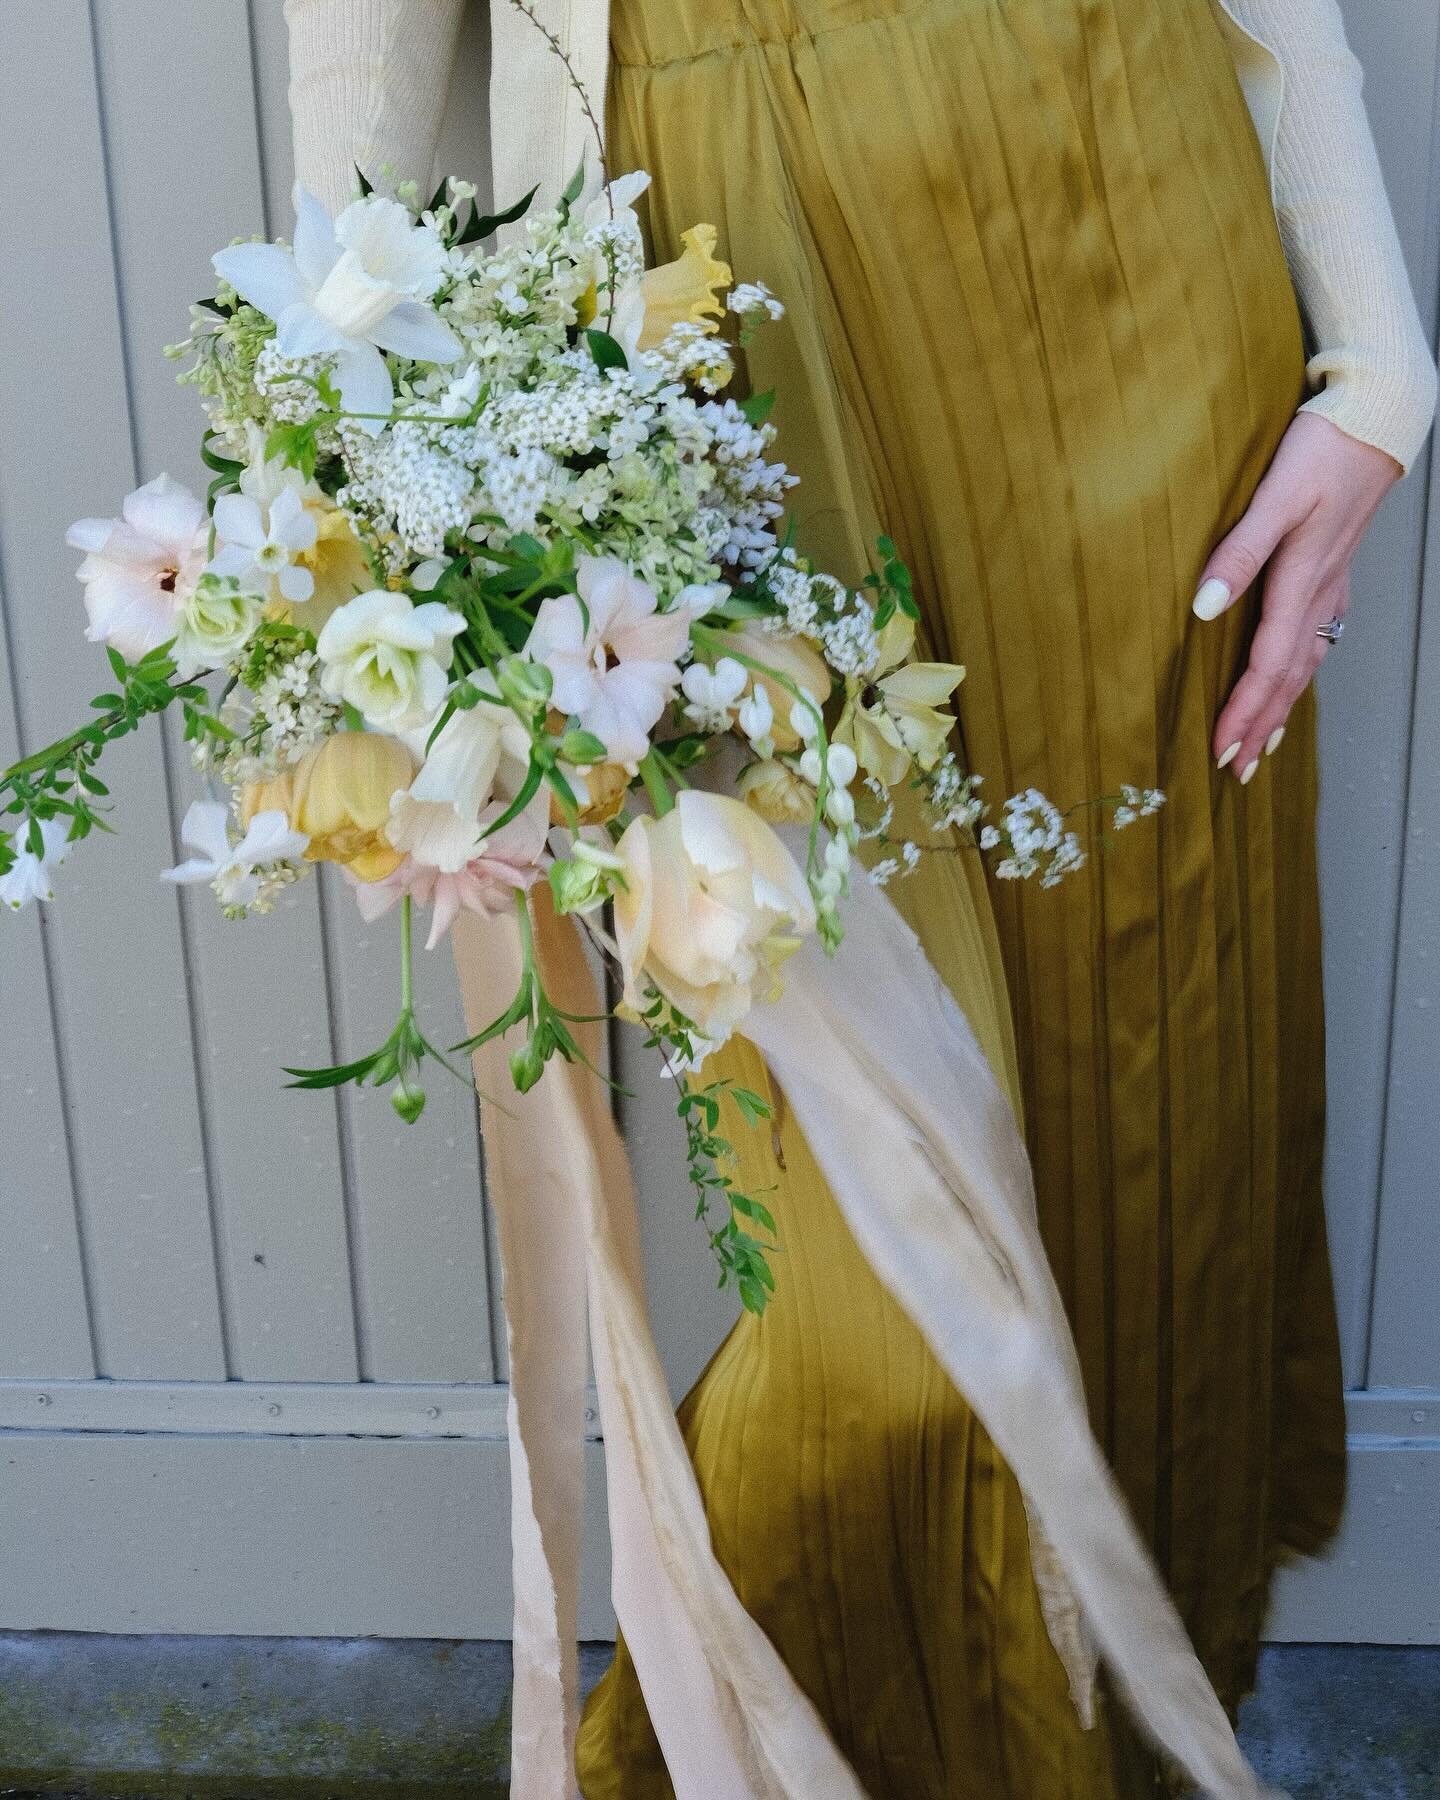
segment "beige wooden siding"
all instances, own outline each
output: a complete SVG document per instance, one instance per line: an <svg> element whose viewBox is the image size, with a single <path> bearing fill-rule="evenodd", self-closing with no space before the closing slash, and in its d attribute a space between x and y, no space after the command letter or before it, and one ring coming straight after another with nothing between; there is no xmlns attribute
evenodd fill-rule
<svg viewBox="0 0 1440 1800"><path fill-rule="evenodd" d="M506 1630L505 1367L473 1097L437 1078L424 1124L407 1131L378 1096L287 1094L278 1065L356 1054L389 1029L395 997L393 925L364 926L340 884L306 882L266 922L226 925L203 892L178 894L156 878L177 857L176 825L199 788L179 741L148 730L113 754L120 837L84 847L62 873L63 904L0 923L0 1505L0 1627L491 1634ZM54 0L0 8L0 759L44 741L76 717L107 675L79 638L83 614L63 530L162 469L198 485L196 408L159 349L185 332L188 300L210 290L209 253L230 236L288 229L290 172L281 0ZM1424 467L1390 503L1360 565L1354 629L1325 672L1323 839L1333 1107L1329 1198L1357 1445L1349 1534L1329 1565L1292 1580L1276 1615L1279 1634L1440 1640L1440 1600L1407 1578L1406 1546L1440 1514L1440 1207L1435 1200L1440 1149L1440 530L1440 493ZM1395 204L1432 331L1440 282L1440 175L1436 105L1440 15L1412 0L1350 0ZM694 1377L731 1315L690 1218L667 1096L638 1065L627 1123L640 1170L657 1333L677 1393ZM471 6L442 163L482 180L485 22ZM422 959L420 994L436 1037L460 1034L448 960ZM585 1629L608 1627L597 1478Z"/></svg>

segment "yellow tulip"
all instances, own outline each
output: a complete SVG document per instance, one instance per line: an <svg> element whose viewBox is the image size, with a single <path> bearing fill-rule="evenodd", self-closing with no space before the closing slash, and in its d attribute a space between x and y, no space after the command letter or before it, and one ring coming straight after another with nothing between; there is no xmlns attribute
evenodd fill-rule
<svg viewBox="0 0 1440 1800"><path fill-rule="evenodd" d="M680 258L645 272L641 284L645 307L645 320L638 347L643 351L658 346L676 324L686 322L699 324L710 333L717 329L715 320L704 315L723 315L724 308L718 292L729 287L733 279L730 267L714 257L718 233L713 225L698 224L682 234L681 241L685 248Z"/></svg>
<svg viewBox="0 0 1440 1800"><path fill-rule="evenodd" d="M847 700L833 735L835 741L851 748L864 771L890 788L906 778L912 763L927 771L939 761L955 721L952 712L942 709L966 674L962 665L906 661L914 644L914 621L897 611L880 635L879 673L867 683L851 681Z"/></svg>
<svg viewBox="0 0 1440 1800"><path fill-rule="evenodd" d="M275 805L283 783L288 785L289 803L285 809L293 827L309 836L306 860L335 862L347 866L360 881L375 882L392 873L403 859L384 834L394 794L409 787L417 765L407 748L395 738L367 732L340 732L307 753L290 775L256 789L257 809L268 793L268 804Z"/></svg>

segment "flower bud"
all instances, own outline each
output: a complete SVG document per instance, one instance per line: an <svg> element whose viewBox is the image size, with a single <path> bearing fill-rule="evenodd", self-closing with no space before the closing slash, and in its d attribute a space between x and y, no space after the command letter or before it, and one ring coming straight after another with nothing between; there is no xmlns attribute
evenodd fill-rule
<svg viewBox="0 0 1440 1800"><path fill-rule="evenodd" d="M423 1112L426 1102L426 1096L423 1090L409 1085L397 1083L390 1093L390 1102L397 1115L407 1123L415 1123Z"/></svg>
<svg viewBox="0 0 1440 1800"><path fill-rule="evenodd" d="M509 1065L515 1088L522 1094L528 1092L539 1082L544 1072L544 1058L536 1041L532 1038L510 1055Z"/></svg>
<svg viewBox="0 0 1440 1800"><path fill-rule="evenodd" d="M553 678L549 669L542 663L513 654L502 661L497 668L497 682L502 696L519 711L533 712L548 706L553 685Z"/></svg>

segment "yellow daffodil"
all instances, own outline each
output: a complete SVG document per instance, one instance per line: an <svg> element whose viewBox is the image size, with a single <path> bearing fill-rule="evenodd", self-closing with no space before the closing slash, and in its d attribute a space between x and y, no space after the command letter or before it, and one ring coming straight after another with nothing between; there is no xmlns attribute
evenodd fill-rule
<svg viewBox="0 0 1440 1800"><path fill-rule="evenodd" d="M732 285L731 267L715 258L718 231L710 224L698 224L682 234L681 241L686 248L676 260L645 272L641 282L645 310L644 325L638 341L641 350L657 347L675 325L684 322L700 324L708 333L717 329L716 320L705 315L722 315L724 308L718 293Z"/></svg>
<svg viewBox="0 0 1440 1800"><path fill-rule="evenodd" d="M850 746L864 771L889 787L904 780L913 762L923 769L933 768L944 752L945 742L955 722L952 712L942 709L966 673L960 664L906 662L914 643L914 621L897 611L881 633L878 673L868 682L851 681L845 706L833 736L836 742Z"/></svg>

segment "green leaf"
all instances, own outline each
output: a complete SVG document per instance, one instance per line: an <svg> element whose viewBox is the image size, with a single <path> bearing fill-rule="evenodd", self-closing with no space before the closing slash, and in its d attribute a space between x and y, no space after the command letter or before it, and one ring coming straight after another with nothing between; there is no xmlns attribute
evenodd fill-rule
<svg viewBox="0 0 1440 1800"><path fill-rule="evenodd" d="M106 651L107 659L114 675L123 683L127 680L129 673L129 668L124 659L113 646L107 646Z"/></svg>
<svg viewBox="0 0 1440 1800"><path fill-rule="evenodd" d="M538 765L532 762L520 791L499 818L492 822L481 835L482 840L496 833L520 814L537 792L543 777L543 771Z"/></svg>
<svg viewBox="0 0 1440 1800"><path fill-rule="evenodd" d="M741 401L739 409L749 424L756 427L766 422L773 408L776 396L773 388L757 395L752 395Z"/></svg>
<svg viewBox="0 0 1440 1800"><path fill-rule="evenodd" d="M729 1090L731 1097L748 1125L753 1126L762 1120L773 1117L773 1110L768 1101L751 1090L738 1086L732 1086Z"/></svg>
<svg viewBox="0 0 1440 1800"><path fill-rule="evenodd" d="M593 359L598 369L603 372L611 368L628 369L628 360L622 346L608 333L594 327L586 329L585 336Z"/></svg>
<svg viewBox="0 0 1440 1800"><path fill-rule="evenodd" d="M358 164L353 164L354 169L362 197L369 197L373 191L372 185Z"/></svg>
<svg viewBox="0 0 1440 1800"><path fill-rule="evenodd" d="M561 206L566 212L580 196L584 188L585 180L586 160L583 153L580 162L561 195Z"/></svg>
<svg viewBox="0 0 1440 1800"><path fill-rule="evenodd" d="M488 237L503 225L515 222L527 213L538 190L538 183L521 199L508 208L495 214L481 215L477 209L473 210L471 219L456 242L466 244Z"/></svg>
<svg viewBox="0 0 1440 1800"><path fill-rule="evenodd" d="M347 728L353 732L363 732L365 728L365 722L363 716L352 703L345 701L342 706L342 714Z"/></svg>
<svg viewBox="0 0 1440 1800"><path fill-rule="evenodd" d="M434 213L447 201L448 177L441 180L430 200L425 210Z"/></svg>

